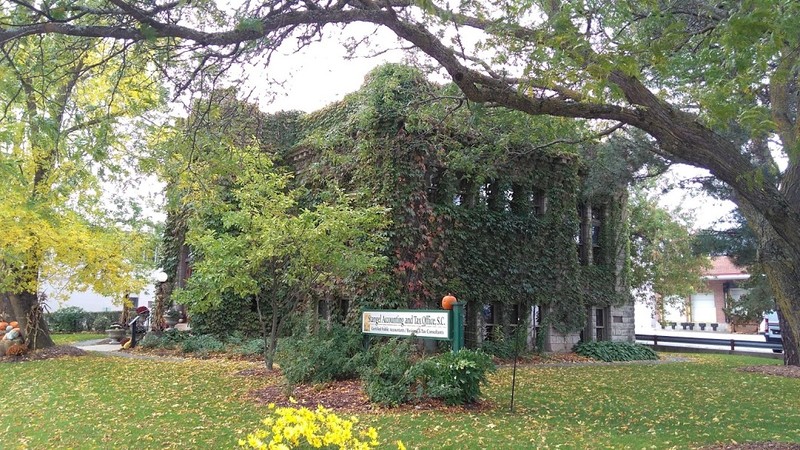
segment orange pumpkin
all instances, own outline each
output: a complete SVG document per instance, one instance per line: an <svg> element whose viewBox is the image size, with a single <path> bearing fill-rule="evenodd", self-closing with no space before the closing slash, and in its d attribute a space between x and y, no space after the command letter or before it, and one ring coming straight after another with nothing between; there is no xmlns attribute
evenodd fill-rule
<svg viewBox="0 0 800 450"><path fill-rule="evenodd" d="M6 331L5 330L6 328L9 324L8 323L4 321L0 321L0 330Z"/></svg>
<svg viewBox="0 0 800 450"><path fill-rule="evenodd" d="M18 322L14 321L13 321L8 324L11 326L13 327L11 328L17 328L19 326Z"/></svg>
<svg viewBox="0 0 800 450"><path fill-rule="evenodd" d="M449 293L447 295L442 298L442 300L441 304L443 309L447 310L451 310L453 306L457 301L456 297L455 297Z"/></svg>

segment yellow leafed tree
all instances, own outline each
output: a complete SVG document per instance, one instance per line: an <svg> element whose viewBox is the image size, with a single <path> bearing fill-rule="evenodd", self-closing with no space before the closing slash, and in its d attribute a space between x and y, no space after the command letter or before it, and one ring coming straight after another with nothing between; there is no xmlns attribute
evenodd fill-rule
<svg viewBox="0 0 800 450"><path fill-rule="evenodd" d="M34 349L53 345L42 312L40 286L43 281L59 284L64 291L91 289L101 294L122 298L123 293L139 291L143 284L144 256L152 241L143 230L142 223L130 220L119 206L125 203L121 197L104 193L108 186L119 186L131 177L136 165L133 148L138 117L162 103L162 92L143 61L121 56L125 43L101 42L64 37L31 37L0 48L0 99L5 107L0 125L0 287L8 314L19 322Z"/></svg>

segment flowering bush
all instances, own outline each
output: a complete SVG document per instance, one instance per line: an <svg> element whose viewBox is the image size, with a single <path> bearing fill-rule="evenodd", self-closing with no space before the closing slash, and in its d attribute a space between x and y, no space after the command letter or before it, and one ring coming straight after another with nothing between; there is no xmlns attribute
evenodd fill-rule
<svg viewBox="0 0 800 450"><path fill-rule="evenodd" d="M372 427L356 432L353 427L358 421L354 417L349 420L343 419L322 406L318 406L315 412L304 407L300 408L284 407L275 408L273 403L269 407L274 413L262 421L266 429L258 429L245 438L239 440L239 447L246 448L268 450L283 450L307 448L335 449L346 450L366 450L375 448L379 445L377 431ZM406 450L399 440L397 443L400 450Z"/></svg>

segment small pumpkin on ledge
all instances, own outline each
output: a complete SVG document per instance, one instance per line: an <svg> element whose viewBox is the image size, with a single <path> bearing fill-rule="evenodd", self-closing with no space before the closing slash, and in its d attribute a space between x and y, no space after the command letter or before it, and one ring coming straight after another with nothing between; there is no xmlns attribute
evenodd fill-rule
<svg viewBox="0 0 800 450"><path fill-rule="evenodd" d="M453 308L453 304L457 303L457 301L456 297L449 293L447 295L442 298L442 300L441 304L442 308L446 310L450 310Z"/></svg>

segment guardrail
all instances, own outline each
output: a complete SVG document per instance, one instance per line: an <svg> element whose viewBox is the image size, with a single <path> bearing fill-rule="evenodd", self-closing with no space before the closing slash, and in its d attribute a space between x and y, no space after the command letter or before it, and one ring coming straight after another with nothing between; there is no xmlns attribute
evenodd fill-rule
<svg viewBox="0 0 800 450"><path fill-rule="evenodd" d="M738 347L742 349L751 348L778 350L783 350L782 344L773 343L764 341L755 341L728 339L698 338L690 337L635 334L636 341L652 341L654 346L657 346L672 343L677 343L725 347L731 351L735 351Z"/></svg>

